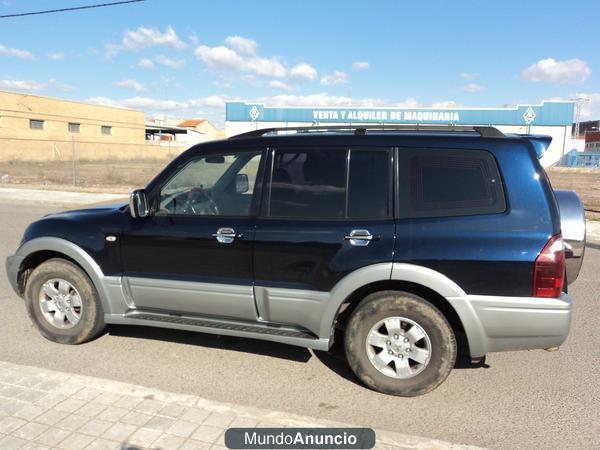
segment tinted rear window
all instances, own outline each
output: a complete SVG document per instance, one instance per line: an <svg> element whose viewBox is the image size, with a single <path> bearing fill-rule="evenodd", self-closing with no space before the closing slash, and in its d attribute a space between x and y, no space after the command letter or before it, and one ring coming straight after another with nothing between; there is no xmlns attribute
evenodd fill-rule
<svg viewBox="0 0 600 450"><path fill-rule="evenodd" d="M416 149L402 152L401 163L406 168L400 170L408 177L407 195L401 195L405 201L405 206L410 217L434 217L499 213L505 211L506 204L501 179L495 159L489 152L478 150L450 150Z"/></svg>
<svg viewBox="0 0 600 450"><path fill-rule="evenodd" d="M374 218L386 218L391 216L390 188L391 184L391 155L389 150L357 150L353 149L350 153L350 161L348 191L348 217L369 219Z"/></svg>

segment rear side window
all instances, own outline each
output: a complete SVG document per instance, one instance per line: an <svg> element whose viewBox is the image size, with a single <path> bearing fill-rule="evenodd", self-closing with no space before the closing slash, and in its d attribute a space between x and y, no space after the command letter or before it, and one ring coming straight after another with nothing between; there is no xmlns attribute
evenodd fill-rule
<svg viewBox="0 0 600 450"><path fill-rule="evenodd" d="M346 185L346 171L347 149L312 149L310 150L275 150L274 155L269 207L269 216L274 217L305 218L332 219L345 217Z"/></svg>
<svg viewBox="0 0 600 450"><path fill-rule="evenodd" d="M293 149L275 150L273 154L273 166L269 200L269 216L284 218L327 219L375 219L392 217L391 186L391 151L387 149L314 148L303 150Z"/></svg>
<svg viewBox="0 0 600 450"><path fill-rule="evenodd" d="M506 210L506 202L499 172L495 159L489 152L480 150L415 149L404 152L401 150L401 164L406 166L399 171L408 175L408 195L403 196L409 217L437 217L501 213Z"/></svg>
<svg viewBox="0 0 600 450"><path fill-rule="evenodd" d="M350 150L350 162L348 188L348 217L360 219L386 218L391 216L392 210L391 195L391 153L387 150L354 150Z"/></svg>

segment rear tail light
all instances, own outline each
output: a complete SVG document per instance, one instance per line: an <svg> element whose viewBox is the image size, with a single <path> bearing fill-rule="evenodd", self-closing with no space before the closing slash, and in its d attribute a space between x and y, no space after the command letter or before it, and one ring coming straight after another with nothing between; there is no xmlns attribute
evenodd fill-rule
<svg viewBox="0 0 600 450"><path fill-rule="evenodd" d="M536 259L534 268L533 297L556 298L560 296L563 288L565 269L565 255L564 246L561 234L553 235L544 247Z"/></svg>

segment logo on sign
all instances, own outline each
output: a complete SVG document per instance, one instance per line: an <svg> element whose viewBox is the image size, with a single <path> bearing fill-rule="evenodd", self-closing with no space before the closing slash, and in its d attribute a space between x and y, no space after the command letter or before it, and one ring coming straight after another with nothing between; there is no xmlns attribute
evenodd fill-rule
<svg viewBox="0 0 600 450"><path fill-rule="evenodd" d="M256 121L258 118L260 113L255 104L251 109L249 113L250 117L253 120L251 121Z"/></svg>
<svg viewBox="0 0 600 450"><path fill-rule="evenodd" d="M535 111L531 108L533 107L529 107L525 112L523 115L523 117L525 121L526 124L529 124L533 122L536 116Z"/></svg>

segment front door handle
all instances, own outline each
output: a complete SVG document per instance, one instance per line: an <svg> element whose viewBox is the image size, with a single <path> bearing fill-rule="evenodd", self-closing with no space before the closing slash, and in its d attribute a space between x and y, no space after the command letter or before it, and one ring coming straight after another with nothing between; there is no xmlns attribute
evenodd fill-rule
<svg viewBox="0 0 600 450"><path fill-rule="evenodd" d="M351 245L356 246L367 246L371 241L380 239L380 236L373 235L367 230L361 229L351 230L350 234L345 236L345 240L348 240Z"/></svg>
<svg viewBox="0 0 600 450"><path fill-rule="evenodd" d="M228 244L233 243L236 238L240 239L243 238L243 234L236 234L235 230L227 227L223 227L218 229L216 233L212 234L212 237L216 238L219 243Z"/></svg>

